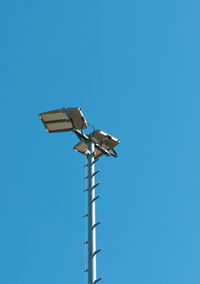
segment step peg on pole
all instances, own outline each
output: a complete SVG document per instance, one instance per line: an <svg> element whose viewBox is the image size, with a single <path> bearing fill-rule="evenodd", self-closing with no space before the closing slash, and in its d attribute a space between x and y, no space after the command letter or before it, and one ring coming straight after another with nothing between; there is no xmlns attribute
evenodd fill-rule
<svg viewBox="0 0 200 284"><path fill-rule="evenodd" d="M101 224L103 222L100 221L98 222L97 223L93 225L92 230L97 226Z"/></svg>
<svg viewBox="0 0 200 284"><path fill-rule="evenodd" d="M88 244L88 241L87 241L83 243L84 245Z"/></svg>
<svg viewBox="0 0 200 284"><path fill-rule="evenodd" d="M98 158L94 160L92 164L92 165L96 163L98 160L99 162L99 158Z"/></svg>
<svg viewBox="0 0 200 284"><path fill-rule="evenodd" d="M94 281L94 284L95 284L104 278L102 277L98 278L98 279Z"/></svg>
<svg viewBox="0 0 200 284"><path fill-rule="evenodd" d="M99 195L95 197L92 201L93 202L94 202L102 195Z"/></svg>
<svg viewBox="0 0 200 284"><path fill-rule="evenodd" d="M83 214L83 218L88 217L88 214L84 215Z"/></svg>
<svg viewBox="0 0 200 284"><path fill-rule="evenodd" d="M92 177L93 177L101 171L99 170L97 170L93 175L92 173ZM84 180L89 178L87 177L89 176L87 176L83 178Z"/></svg>
<svg viewBox="0 0 200 284"><path fill-rule="evenodd" d="M99 173L100 171L101 170L97 170L93 175L92 173L92 177Z"/></svg>
<svg viewBox="0 0 200 284"><path fill-rule="evenodd" d="M92 256L94 257L97 253L98 253L103 249L98 249L100 250L95 251Z"/></svg>
<svg viewBox="0 0 200 284"><path fill-rule="evenodd" d="M87 270L89 269L87 269L83 271L84 273L89 271Z"/></svg>
<svg viewBox="0 0 200 284"><path fill-rule="evenodd" d="M92 187L93 189L100 185L100 182L99 182Z"/></svg>
<svg viewBox="0 0 200 284"><path fill-rule="evenodd" d="M100 185L102 183L99 182L93 186L92 189L93 189ZM88 191L88 187L87 189L84 189L83 192L87 192Z"/></svg>
<svg viewBox="0 0 200 284"><path fill-rule="evenodd" d="M92 165L96 163L99 159L96 159L92 164ZM89 165L87 164L82 167L87 167Z"/></svg>

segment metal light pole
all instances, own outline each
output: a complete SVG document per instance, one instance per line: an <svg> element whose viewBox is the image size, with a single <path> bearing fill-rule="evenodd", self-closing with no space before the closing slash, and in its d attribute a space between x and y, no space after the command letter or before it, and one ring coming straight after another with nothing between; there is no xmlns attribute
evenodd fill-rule
<svg viewBox="0 0 200 284"><path fill-rule="evenodd" d="M96 238L95 217L95 189L94 187L95 183L95 179L94 172L95 174L94 167L95 169L94 160L94 154L95 156L94 147L94 142L89 142L88 149L89 150L88 157L88 284L92 284L97 282L94 281L98 280L96 278Z"/></svg>
<svg viewBox="0 0 200 284"><path fill-rule="evenodd" d="M96 258L97 253L101 251L101 249L96 250L96 228L101 222L96 223L95 218L95 202L101 195L95 196L95 189L100 183L95 184L95 176L99 171L95 172L95 163L102 155L118 157L114 147L118 145L120 141L108 134L100 130L94 131L88 135L83 134L82 130L87 128L89 124L86 121L82 113L80 108L62 108L64 109L56 110L39 114L41 120L49 133L64 132L74 132L80 140L78 144L74 146L74 150L75 150L87 156L88 162L87 166L88 168L88 176L84 178L88 180L88 188L83 191L88 191L88 213L83 217L88 217L88 240L83 244L88 245L88 269L83 272L88 272L88 284L95 284L103 278L101 277L97 279Z"/></svg>
<svg viewBox="0 0 200 284"><path fill-rule="evenodd" d="M96 223L95 218L95 202L100 196L99 194L96 198L95 193L95 189L99 184L99 183L95 185L95 176L99 171L95 172L95 162L98 160L95 160L95 144L93 141L89 141L88 146L87 154L88 164L87 163L88 171L88 176L86 177L88 180L88 189L85 190L88 192L88 214L83 217L88 217L88 240L85 244L89 245L88 246L88 269L84 272L88 272L88 284L94 284L101 280L103 278L101 277L97 279L96 258L96 254L101 251L101 249L97 250L96 249L96 226L100 224L101 222Z"/></svg>

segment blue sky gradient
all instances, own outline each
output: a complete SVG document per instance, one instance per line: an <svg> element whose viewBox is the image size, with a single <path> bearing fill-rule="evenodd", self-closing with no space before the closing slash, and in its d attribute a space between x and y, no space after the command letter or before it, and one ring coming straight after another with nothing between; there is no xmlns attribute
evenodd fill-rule
<svg viewBox="0 0 200 284"><path fill-rule="evenodd" d="M199 174L200 162L199 106L200 102L200 49L199 18L200 4L198 0L151 0L64 1L42 0L0 0L0 55L1 137L0 146L1 162L0 179L1 183L0 198L0 284L45 284L84 283L84 252L82 243L84 239L84 224L81 217L84 212L83 182L85 158L71 149L78 141L74 134L68 133L51 135L46 132L38 117L38 113L66 106L73 107L79 106L90 123L120 139L121 143L118 148L119 159L102 157L96 168L103 169L97 178L102 184L97 191L103 195L97 202L97 220L102 220L103 224L97 228L97 248L103 248L97 259L98 275L104 277L101 283L174 284L200 284L200 178Z"/></svg>

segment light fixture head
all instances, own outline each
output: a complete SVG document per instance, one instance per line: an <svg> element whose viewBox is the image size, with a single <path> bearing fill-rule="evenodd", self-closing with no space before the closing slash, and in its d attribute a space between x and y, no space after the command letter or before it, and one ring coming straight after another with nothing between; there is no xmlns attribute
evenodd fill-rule
<svg viewBox="0 0 200 284"><path fill-rule="evenodd" d="M72 131L74 128L77 129L86 129L87 127L87 123L82 113L81 108L63 108L61 109L55 110L39 114L41 120L45 127L49 133L64 132Z"/></svg>
<svg viewBox="0 0 200 284"><path fill-rule="evenodd" d="M111 153L109 154L116 157L117 155L116 151L114 149L120 142L120 140L100 130L98 130L91 133L88 138L90 138L88 140L82 139L81 140L79 143L74 146L74 150L78 151L79 152L84 155L86 155L88 147L89 142L91 141L95 143L95 159L99 158L100 157L105 154L101 149L102 148Z"/></svg>

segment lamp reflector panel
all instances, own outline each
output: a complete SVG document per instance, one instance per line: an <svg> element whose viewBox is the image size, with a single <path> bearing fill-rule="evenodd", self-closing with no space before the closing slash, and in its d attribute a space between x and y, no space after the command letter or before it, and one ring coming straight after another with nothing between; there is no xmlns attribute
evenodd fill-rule
<svg viewBox="0 0 200 284"><path fill-rule="evenodd" d="M86 155L86 152L88 148L88 145L85 140L81 140L77 145L75 145L73 149L80 153L84 155ZM95 154L94 158L96 159L105 154L102 153L102 152L95 147Z"/></svg>
<svg viewBox="0 0 200 284"><path fill-rule="evenodd" d="M55 121L64 120L68 120L70 119L68 115L64 112L61 110L57 110L59 111L53 111L40 114L40 118L43 119L44 122Z"/></svg>
<svg viewBox="0 0 200 284"><path fill-rule="evenodd" d="M39 114L41 120L49 133L62 132L70 131L74 128L81 129L86 129L87 127L87 123L82 113L80 108L62 108L64 109L55 110Z"/></svg>
<svg viewBox="0 0 200 284"><path fill-rule="evenodd" d="M82 113L81 108L65 108L65 109L67 112L71 117L73 121L74 126L78 129L80 130L82 129L86 129L87 127L87 123L85 119L85 118Z"/></svg>
<svg viewBox="0 0 200 284"><path fill-rule="evenodd" d="M120 140L100 130L97 130L89 135L91 140L96 144L100 145L103 148L109 151L113 149L120 143ZM81 140L78 144L74 146L74 149L82 154L86 155L86 152L88 148L88 142L83 139L81 139ZM100 156L104 155L100 150L95 147L95 159L99 158Z"/></svg>
<svg viewBox="0 0 200 284"><path fill-rule="evenodd" d="M110 150L117 146L120 142L120 140L100 130L98 130L94 132L90 135L94 141L100 145L107 150Z"/></svg>
<svg viewBox="0 0 200 284"><path fill-rule="evenodd" d="M58 122L49 122L45 123L46 125L46 129L47 127L48 132L63 132L70 131L73 127L72 123L70 122L72 121L60 121Z"/></svg>

